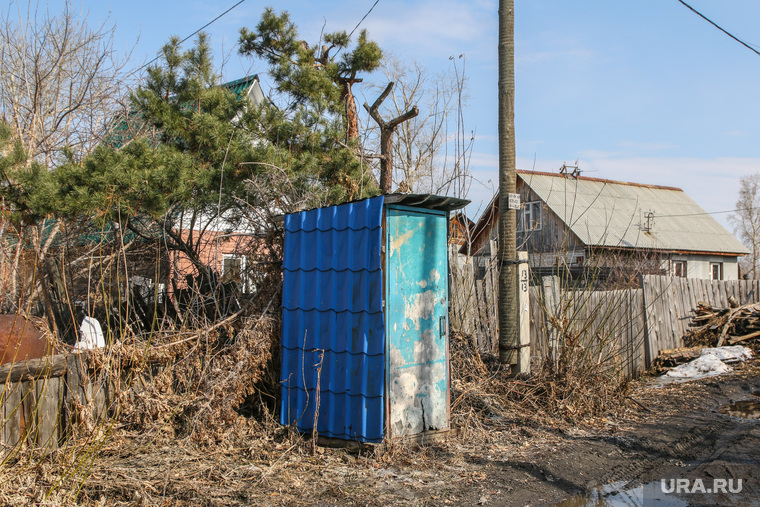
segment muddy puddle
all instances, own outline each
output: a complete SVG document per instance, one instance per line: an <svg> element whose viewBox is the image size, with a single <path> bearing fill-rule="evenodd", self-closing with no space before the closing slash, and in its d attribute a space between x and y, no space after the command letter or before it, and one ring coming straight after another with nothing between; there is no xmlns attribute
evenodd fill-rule
<svg viewBox="0 0 760 507"><path fill-rule="evenodd" d="M748 419L760 419L760 399L755 399L753 400L744 400L733 402L720 409L719 412L730 416Z"/></svg>
<svg viewBox="0 0 760 507"><path fill-rule="evenodd" d="M681 507L688 506L687 502L676 496L664 492L661 481L656 481L635 487L628 487L626 482L619 482L608 484L585 493L574 496L554 505L558 507L640 507L654 505L661 507Z"/></svg>

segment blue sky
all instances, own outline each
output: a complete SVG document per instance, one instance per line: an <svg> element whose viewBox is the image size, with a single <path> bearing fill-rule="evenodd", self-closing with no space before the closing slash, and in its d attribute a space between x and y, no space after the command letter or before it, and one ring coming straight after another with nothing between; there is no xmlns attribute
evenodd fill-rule
<svg viewBox="0 0 760 507"><path fill-rule="evenodd" d="M516 0L516 135L518 168L556 172L563 163L578 163L585 176L681 187L709 213L734 209L740 177L760 171L760 57L726 36L674 0ZM497 182L497 42L498 2L489 0L455 1L444 0L380 1L362 24L372 39L401 59L417 61L434 71L451 69L450 56L465 55L469 100L464 111L465 128L476 133L471 170L478 181L472 185L470 214L475 216L490 198ZM233 0L181 1L167 0L115 2L88 0L73 5L88 10L92 24L110 14L117 27L118 49L133 45L139 36L133 55L136 64L150 59L171 34L185 37L237 2ZM254 27L266 5L290 12L306 41L316 41L321 30L351 30L374 4L374 0L293 1L263 2L248 0L207 29L218 55L233 50L224 70L227 79L265 71L261 64L238 58L233 49L240 26ZM760 3L755 0L687 0L695 8L744 41L760 44ZM373 102L376 92L356 90L360 102ZM725 226L728 213L714 215ZM50 2L53 10L61 2Z"/></svg>

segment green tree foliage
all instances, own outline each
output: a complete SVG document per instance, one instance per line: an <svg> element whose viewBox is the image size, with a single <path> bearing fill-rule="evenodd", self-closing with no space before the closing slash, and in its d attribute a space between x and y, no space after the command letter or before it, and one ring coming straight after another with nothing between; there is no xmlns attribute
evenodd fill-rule
<svg viewBox="0 0 760 507"><path fill-rule="evenodd" d="M278 15L266 10L255 34L242 30L243 53L265 57L283 103L268 101L258 105L220 85L207 37L202 34L191 48L184 49L175 37L163 47L159 63L149 68L144 82L131 95L132 113L115 122L139 122L141 135L113 143L103 142L84 158L70 156L52 170L30 161L20 146L8 144L11 132L4 128L4 154L0 170L5 181L0 193L10 209L32 222L47 218L81 221L85 217L98 218L102 223L119 222L134 234L148 240L162 239L165 247L185 253L203 272L200 237L185 234L189 230L206 230L198 224L222 217L226 228L233 228L251 216L251 209L260 214L279 213L366 197L378 193L369 169L341 140L345 138L346 124L341 101L347 82L356 82L356 73L375 69L382 54L363 32L356 47L349 52L350 37L344 32L326 35L320 54L297 39L297 32L286 13ZM332 48L344 51L340 60L329 54Z"/></svg>
<svg viewBox="0 0 760 507"><path fill-rule="evenodd" d="M256 107L247 99L219 85L207 37L201 34L192 48L183 51L177 38L172 39L163 47L161 63L149 69L146 80L131 96L135 117L146 124L151 135L133 139L115 146L104 143L82 162L63 164L53 172L57 192L55 202L59 215L73 217L87 215L124 223L135 233L146 238L167 237L167 247L186 253L200 269L200 238L182 232L220 216L230 229L244 220L251 209L278 212L339 202L371 195L377 190L371 183L369 168L362 165L354 153L338 142L344 129L342 116L334 114L334 103L326 100L323 85L339 95L337 86L331 81L315 86L310 78L295 81L277 77L292 99L288 107L279 108L269 101ZM314 75L327 76L325 72L319 71Z"/></svg>
<svg viewBox="0 0 760 507"><path fill-rule="evenodd" d="M362 72L370 72L378 68L382 59L382 52L377 44L369 40L365 30L361 30L356 46L350 49L350 35L344 31L324 34L322 44L310 45L305 41L299 39L298 31L287 12L275 13L273 9L267 7L255 30L240 29L240 54L259 57L268 63L271 74L277 84L277 90L293 98L290 107L295 108L304 104L311 103L326 111L344 116L347 139L355 139L358 134L358 118L352 88L354 84L362 81L357 75Z"/></svg>
<svg viewBox="0 0 760 507"><path fill-rule="evenodd" d="M30 161L21 141L13 137L11 128L5 123L0 121L0 177L3 181L0 185L0 198L3 204L3 211L17 224L25 223L32 224L48 215L53 209L53 196L55 192L54 181L45 167L37 161Z"/></svg>

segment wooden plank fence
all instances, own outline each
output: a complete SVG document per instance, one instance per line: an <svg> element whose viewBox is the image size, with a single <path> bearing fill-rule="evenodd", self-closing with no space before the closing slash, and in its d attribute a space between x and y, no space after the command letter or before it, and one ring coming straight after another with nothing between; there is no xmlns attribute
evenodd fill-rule
<svg viewBox="0 0 760 507"><path fill-rule="evenodd" d="M556 330L550 317L572 319L575 327L585 327L591 336L607 341L612 337L628 376L636 376L650 366L661 350L684 347L683 337L688 330L693 312L699 302L716 307L729 307L728 298L732 295L741 305L760 301L760 280L718 281L647 275L641 278L640 289L620 291L570 291L560 290L555 302L545 299L543 287L530 287L530 331L531 357L540 361L551 357L550 338ZM486 266L484 281L474 280L475 270L471 263L452 267L452 327L475 337L481 352L495 353L498 346L498 275L493 261Z"/></svg>
<svg viewBox="0 0 760 507"><path fill-rule="evenodd" d="M693 309L701 302L711 306L725 308L729 307L728 298L732 295L740 305L760 302L760 280L719 281L650 275L642 278L643 298L643 305L646 310L646 342L647 364L649 365L661 350L684 347L683 337L689 329Z"/></svg>
<svg viewBox="0 0 760 507"><path fill-rule="evenodd" d="M475 337L478 348L481 352L494 353L498 345L498 275L495 259L488 259L485 269L485 276L480 279L476 278L475 258L468 258L466 263L450 263L450 292L451 296L450 315L452 328Z"/></svg>
<svg viewBox="0 0 760 507"><path fill-rule="evenodd" d="M55 448L71 433L75 425L82 424L91 429L103 421L114 398L113 386L96 374L91 365L87 352L75 354L58 355L0 366L0 459L20 446Z"/></svg>

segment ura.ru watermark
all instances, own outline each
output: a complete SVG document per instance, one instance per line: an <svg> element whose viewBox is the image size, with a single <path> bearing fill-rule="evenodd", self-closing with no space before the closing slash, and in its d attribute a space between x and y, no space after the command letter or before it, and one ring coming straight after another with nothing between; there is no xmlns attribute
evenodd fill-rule
<svg viewBox="0 0 760 507"><path fill-rule="evenodd" d="M660 488L663 493L670 494L734 494L741 493L743 486L743 481L741 478L735 479L725 479L715 478L711 480L691 479L677 478L679 479L661 479L660 484Z"/></svg>

